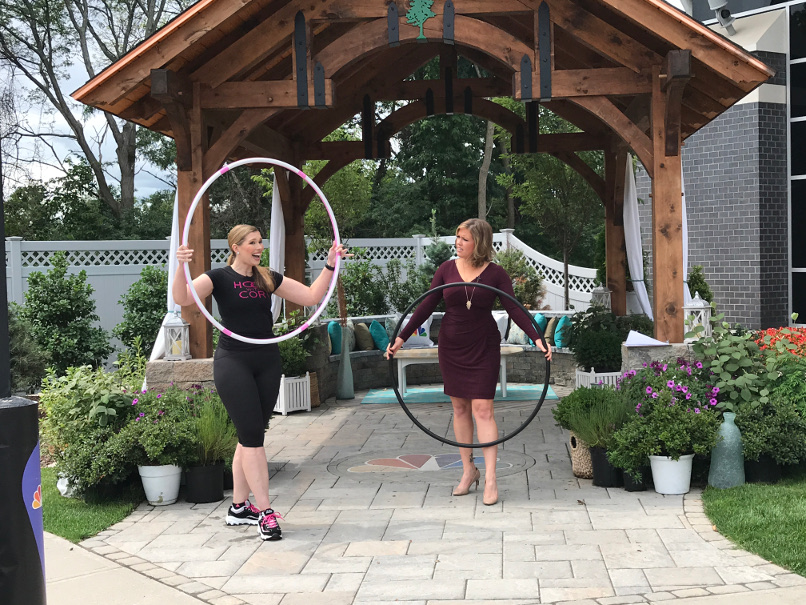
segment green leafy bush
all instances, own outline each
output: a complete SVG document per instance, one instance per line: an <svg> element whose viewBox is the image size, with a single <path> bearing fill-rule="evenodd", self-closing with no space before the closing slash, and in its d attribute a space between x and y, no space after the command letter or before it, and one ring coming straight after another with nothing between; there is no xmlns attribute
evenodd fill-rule
<svg viewBox="0 0 806 605"><path fill-rule="evenodd" d="M146 266L141 273L140 279L131 286L118 302L124 307L123 321L114 327L113 335L119 338L126 347L130 347L134 342L135 338L139 337L146 346L151 346L159 335L161 324L166 312L166 297L168 282L168 275L165 269L154 266Z"/></svg>
<svg viewBox="0 0 806 605"><path fill-rule="evenodd" d="M405 264L406 279L402 279L403 265L399 259L392 259L385 265L384 280L389 309L401 313L430 288L430 281L424 272L418 271L413 259L409 259Z"/></svg>
<svg viewBox="0 0 806 605"><path fill-rule="evenodd" d="M653 331L653 322L644 315L617 316L603 307L594 306L573 315L569 345L573 352L576 363L586 371L609 372L619 371L621 367L621 346L631 329L646 335L651 335Z"/></svg>
<svg viewBox="0 0 806 605"><path fill-rule="evenodd" d="M46 369L49 363L49 354L39 346L32 333L32 327L29 321L20 315L20 307L12 303L8 310L9 334L10 369L10 379L12 392L34 392L39 386L46 373Z"/></svg>
<svg viewBox="0 0 806 605"><path fill-rule="evenodd" d="M278 343L280 349L282 373L288 377L294 377L304 375L306 371L306 361L318 340L309 329L294 337L285 340ZM299 310L291 311L288 316L275 325L275 333L280 336L296 329L306 320Z"/></svg>
<svg viewBox="0 0 806 605"><path fill-rule="evenodd" d="M112 351L107 333L103 328L92 325L100 319L95 312L96 305L92 297L93 288L86 283L86 272L82 270L76 274L68 274L68 264L65 252L55 252L51 259L52 268L46 273L34 272L29 276L28 289L25 294L26 302L20 316L30 322L33 334L38 344L49 353L53 366L59 374L64 373L70 366L100 365Z"/></svg>
<svg viewBox="0 0 806 605"><path fill-rule="evenodd" d="M189 403L192 414L195 418L196 450L193 462L199 465L212 465L221 463L233 455L237 442L237 436L235 428L219 396L213 389L207 390L200 388L190 395Z"/></svg>
<svg viewBox="0 0 806 605"><path fill-rule="evenodd" d="M562 427L575 433L577 437L590 446L608 448L614 432L623 425L633 412L631 404L627 403L620 393L611 387L584 387L576 389L562 399L552 411L556 422Z"/></svg>
<svg viewBox="0 0 806 605"><path fill-rule="evenodd" d="M522 304L528 308L538 309L545 291L542 284L543 278L528 262L523 252L513 247L497 253L495 260L507 273L512 279L515 298ZM500 300L496 302L496 307L501 308Z"/></svg>
<svg viewBox="0 0 806 605"><path fill-rule="evenodd" d="M795 404L784 396L773 395L765 405L755 401L739 403L735 421L742 434L742 446L745 460L757 461L761 455L768 455L782 465L796 464L806 458L806 420L799 412Z"/></svg>
<svg viewBox="0 0 806 605"><path fill-rule="evenodd" d="M713 302L713 294L705 279L702 265L694 265L689 274L687 284L688 282L689 291L692 297L697 293L699 293L700 298L710 303Z"/></svg>
<svg viewBox="0 0 806 605"><path fill-rule="evenodd" d="M387 313L388 307L386 300L385 280L379 267L373 264L370 258L361 258L362 249L354 249L353 252L356 256L348 263L343 264L339 275L344 287L348 316L381 315ZM330 316L338 316L337 302L335 300L330 303L328 310Z"/></svg>

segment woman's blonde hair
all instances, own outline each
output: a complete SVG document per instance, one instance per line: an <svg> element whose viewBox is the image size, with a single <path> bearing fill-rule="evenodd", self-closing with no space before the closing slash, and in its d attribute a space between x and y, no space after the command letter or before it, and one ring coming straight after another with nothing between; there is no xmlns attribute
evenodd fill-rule
<svg viewBox="0 0 806 605"><path fill-rule="evenodd" d="M232 265L236 257L233 246L242 244L247 237L252 234L259 231L256 227L244 224L240 224L232 228L228 234L228 245L230 249L230 253L226 261L228 266ZM253 270L253 281L258 288L270 294L275 290L275 283L269 270L263 267L257 266Z"/></svg>
<svg viewBox="0 0 806 605"><path fill-rule="evenodd" d="M468 229L474 242L474 251L469 261L472 266L478 267L492 260L495 254L493 247L493 233L492 228L488 222L482 219L472 218L461 223L456 230L456 235L460 229Z"/></svg>

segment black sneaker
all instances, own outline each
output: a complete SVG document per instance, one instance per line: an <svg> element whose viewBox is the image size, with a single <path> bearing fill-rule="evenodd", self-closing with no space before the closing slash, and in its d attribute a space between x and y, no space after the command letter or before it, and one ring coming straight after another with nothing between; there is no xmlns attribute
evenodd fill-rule
<svg viewBox="0 0 806 605"><path fill-rule="evenodd" d="M259 521L260 510L247 500L241 506L237 507L234 504L230 506L226 518L226 523L228 526L247 525L257 525Z"/></svg>
<svg viewBox="0 0 806 605"><path fill-rule="evenodd" d="M280 540L282 537L282 533L276 518L284 519L279 513L277 513L270 508L260 513L259 521L258 525L259 529L259 535L262 540Z"/></svg>

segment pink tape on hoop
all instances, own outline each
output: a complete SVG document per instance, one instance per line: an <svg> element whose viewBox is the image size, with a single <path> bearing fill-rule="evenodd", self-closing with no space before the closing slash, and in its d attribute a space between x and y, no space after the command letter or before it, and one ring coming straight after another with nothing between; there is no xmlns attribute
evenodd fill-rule
<svg viewBox="0 0 806 605"><path fill-rule="evenodd" d="M225 173L229 172L230 168L228 165L224 165L219 171L219 174L222 175L227 174Z"/></svg>
<svg viewBox="0 0 806 605"><path fill-rule="evenodd" d="M228 329L225 329L221 331L228 336L232 336L232 332Z"/></svg>

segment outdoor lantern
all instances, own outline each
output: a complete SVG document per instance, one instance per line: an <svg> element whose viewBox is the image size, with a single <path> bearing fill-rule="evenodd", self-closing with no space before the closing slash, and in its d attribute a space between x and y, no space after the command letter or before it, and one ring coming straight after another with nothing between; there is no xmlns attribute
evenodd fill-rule
<svg viewBox="0 0 806 605"><path fill-rule="evenodd" d="M687 343L704 336L709 336L713 333L710 320L711 314L711 307L709 303L701 298L696 291L694 296L688 304L684 305L684 314L687 332L693 331L697 326L703 326L704 330L697 337L684 339Z"/></svg>
<svg viewBox="0 0 806 605"><path fill-rule="evenodd" d="M611 292L605 285L600 285L592 290L591 305L595 306L603 307L609 311L611 308Z"/></svg>
<svg viewBox="0 0 806 605"><path fill-rule="evenodd" d="M174 312L163 324L165 344L165 361L178 361L192 359L189 350L189 323L184 320L178 313Z"/></svg>

